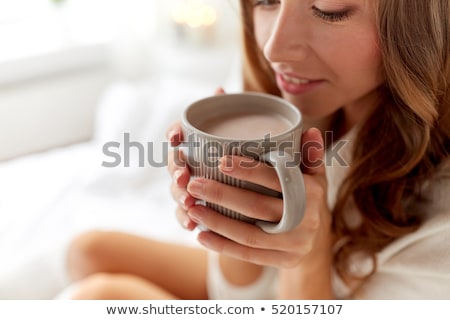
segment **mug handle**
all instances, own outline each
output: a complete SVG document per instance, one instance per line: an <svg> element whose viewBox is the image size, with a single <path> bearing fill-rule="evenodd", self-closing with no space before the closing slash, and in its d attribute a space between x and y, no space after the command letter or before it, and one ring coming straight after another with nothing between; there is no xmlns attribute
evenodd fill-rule
<svg viewBox="0 0 450 320"><path fill-rule="evenodd" d="M262 155L262 160L263 160L273 165L278 176L281 186L283 198L283 212L281 220L277 223L262 221L255 222L257 226L267 233L280 233L289 231L296 227L300 223L303 218L306 204L306 196L303 176L299 164L296 165L293 157L288 152L277 150L279 151L271 151ZM287 166L290 163L295 165Z"/></svg>

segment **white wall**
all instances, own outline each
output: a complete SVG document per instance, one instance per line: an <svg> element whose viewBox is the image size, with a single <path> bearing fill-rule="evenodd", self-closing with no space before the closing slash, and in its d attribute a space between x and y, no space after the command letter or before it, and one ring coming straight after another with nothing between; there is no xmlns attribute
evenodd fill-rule
<svg viewBox="0 0 450 320"><path fill-rule="evenodd" d="M10 159L33 152L44 151L50 148L88 140L92 134L97 103L103 92L113 81L120 80L138 82L150 77L157 78L162 74L180 75L220 86L228 76L231 64L236 63L239 42L237 0L202 0L216 7L218 15L214 43L190 43L176 37L170 17L170 6L180 0L78 0L68 2L67 10L55 23L62 23L62 34L50 35L34 42L38 44L48 42L50 52L45 52L44 48L38 48L39 55L26 57L22 55L35 49L25 47L33 41L24 41L20 46L21 51L17 59L13 55L3 62L0 54L0 161ZM58 27L42 26L43 22L34 22L43 30L59 30ZM96 20L102 16L102 24ZM33 37L32 33L21 33ZM52 43L53 39L58 39L57 43ZM55 13L50 13L53 20ZM0 28L0 42L2 33Z"/></svg>
<svg viewBox="0 0 450 320"><path fill-rule="evenodd" d="M51 75L0 87L0 159L4 160L32 152L45 150L51 147L61 146L90 139L93 129L93 118L98 99L101 93L107 85L110 79L107 69L100 67L83 70L74 70L60 74Z"/></svg>

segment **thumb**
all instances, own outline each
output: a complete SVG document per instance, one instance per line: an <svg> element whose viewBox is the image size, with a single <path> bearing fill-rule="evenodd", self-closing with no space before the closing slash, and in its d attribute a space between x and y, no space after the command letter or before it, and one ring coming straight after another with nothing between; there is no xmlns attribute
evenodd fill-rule
<svg viewBox="0 0 450 320"><path fill-rule="evenodd" d="M312 175L316 175L325 174L324 158L325 152L324 143L320 129L312 128L305 131L302 135L302 145L301 152L302 160L301 164L302 172L308 174Z"/></svg>

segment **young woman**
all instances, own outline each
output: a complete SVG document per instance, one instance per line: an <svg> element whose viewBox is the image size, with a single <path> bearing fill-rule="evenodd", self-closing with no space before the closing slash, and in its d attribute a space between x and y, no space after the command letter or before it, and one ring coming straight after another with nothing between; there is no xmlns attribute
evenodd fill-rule
<svg viewBox="0 0 450 320"><path fill-rule="evenodd" d="M246 215L276 221L281 216L282 200L247 192L205 179L189 179L189 169L171 163L168 168L174 179L172 194L179 204L176 216L189 231L201 224L211 230L199 232L198 240L208 251L161 243L120 233L91 232L75 240L69 252L69 272L79 284L71 297L89 299L214 299L329 299L338 298L391 299L450 298L450 36L450 1L344 0L241 0L245 49L244 78L245 90L265 92L281 96L297 106L303 115L305 131L302 143L318 142L325 147L307 150L303 168L307 197L306 217L295 230L281 234L267 234L255 226L229 219L207 208L194 205L196 198L236 209ZM280 191L275 173L267 166L239 167L240 157L224 157L222 170L226 174ZM174 125L167 134L174 145L182 138L179 125ZM337 145L348 166L332 161ZM320 167L309 168L307 163L325 159ZM325 135L334 137L332 141L322 141Z"/></svg>

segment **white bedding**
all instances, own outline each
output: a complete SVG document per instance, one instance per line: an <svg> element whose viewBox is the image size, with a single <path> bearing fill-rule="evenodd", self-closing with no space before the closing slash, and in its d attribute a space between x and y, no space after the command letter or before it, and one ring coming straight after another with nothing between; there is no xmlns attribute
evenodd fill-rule
<svg viewBox="0 0 450 320"><path fill-rule="evenodd" d="M0 164L0 298L9 298L7 289L1 282L10 273L34 270L30 258L50 251L82 231L94 229L115 229L171 241L176 241L196 245L195 234L183 230L178 224L174 216L175 205L169 194L170 179L166 168L155 168L147 165L143 168L136 167L136 163L130 167L104 168L101 161L111 161L101 153L103 144L109 141L123 142L123 134L128 131L133 141L153 142L156 150L160 149L168 125L180 117L182 111L188 103L213 93L217 84L197 83L191 79L167 77L139 84L117 83L109 88L102 99L98 109L95 135L91 141L24 157ZM155 154L155 160L162 159ZM45 278L45 274L35 276ZM21 296L10 296L15 299Z"/></svg>

